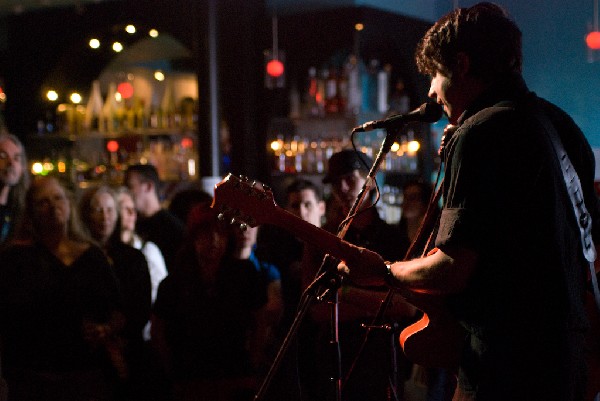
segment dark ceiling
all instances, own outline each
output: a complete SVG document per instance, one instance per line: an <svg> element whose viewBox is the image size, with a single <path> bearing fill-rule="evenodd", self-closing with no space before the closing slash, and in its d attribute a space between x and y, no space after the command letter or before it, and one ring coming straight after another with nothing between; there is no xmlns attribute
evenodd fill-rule
<svg viewBox="0 0 600 401"><path fill-rule="evenodd" d="M119 0L5 0L0 2L0 15L14 15L45 9L59 7L71 7L73 6L78 7L88 3L99 3L107 1L121 1Z"/></svg>

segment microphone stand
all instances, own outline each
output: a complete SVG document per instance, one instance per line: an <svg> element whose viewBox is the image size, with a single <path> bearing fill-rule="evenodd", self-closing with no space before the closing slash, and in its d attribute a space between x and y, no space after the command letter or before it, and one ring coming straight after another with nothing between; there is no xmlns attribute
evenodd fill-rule
<svg viewBox="0 0 600 401"><path fill-rule="evenodd" d="M339 345L339 303L338 290L341 286L342 279L337 270L334 258L327 253L322 262L316 277L304 292L303 296L296 315L258 391L254 397L254 401L262 400L292 340L296 335L301 322L309 308L316 299L320 301L327 300L330 304L330 352L335 363L334 370L331 374L330 378L335 401L341 401L342 384L341 375L341 353ZM376 181L376 176L381 164L390 150L399 132L399 129L389 130L372 165L365 181L347 216L341 223L337 234L338 238L344 238L354 218L358 212L366 196L371 190Z"/></svg>

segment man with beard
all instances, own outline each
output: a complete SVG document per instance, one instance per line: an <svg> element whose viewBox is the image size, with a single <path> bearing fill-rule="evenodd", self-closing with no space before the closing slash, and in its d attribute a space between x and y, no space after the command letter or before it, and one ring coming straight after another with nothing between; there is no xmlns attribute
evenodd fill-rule
<svg viewBox="0 0 600 401"><path fill-rule="evenodd" d="M27 162L24 147L18 138L14 135L4 132L0 132L0 246L7 240L14 230L16 220L19 216L23 208L24 195L29 183L29 177L26 172L27 168Z"/></svg>

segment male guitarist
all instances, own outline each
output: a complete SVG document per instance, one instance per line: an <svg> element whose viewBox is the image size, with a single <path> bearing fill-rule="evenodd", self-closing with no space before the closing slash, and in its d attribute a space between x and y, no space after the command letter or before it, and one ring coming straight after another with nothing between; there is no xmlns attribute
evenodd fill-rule
<svg viewBox="0 0 600 401"><path fill-rule="evenodd" d="M593 186L594 174L593 154L581 131L566 113L529 91L522 78L521 32L502 9L490 3L481 3L472 7L457 9L442 18L427 32L417 48L416 61L420 71L431 76L430 97L442 105L450 123L459 127L447 143L444 156L445 178L443 189L443 208L435 243L437 251L423 258L386 264L382 258L371 254L374 263L360 262L365 258L349 258L337 268L354 282L364 285L379 285L384 282L391 286L445 296L448 307L466 331L458 363L458 383L454 400L545 400L583 400L585 391L584 334L588 326L583 303L588 265L584 252L590 239L583 233L590 223L597 242L600 213ZM559 143L560 141L577 174L584 202L571 200L578 192L567 189ZM423 349L434 354L441 348Z"/></svg>

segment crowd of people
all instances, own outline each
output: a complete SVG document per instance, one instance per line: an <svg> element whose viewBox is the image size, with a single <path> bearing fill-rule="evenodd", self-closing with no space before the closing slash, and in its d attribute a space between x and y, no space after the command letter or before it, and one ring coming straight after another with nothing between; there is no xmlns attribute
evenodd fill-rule
<svg viewBox="0 0 600 401"><path fill-rule="evenodd" d="M160 196L161 181L152 165L131 165L120 188L101 184L72 192L72 186L52 176L34 178L30 184L25 149L17 137L4 133L0 137L3 227L0 309L2 377L6 380L11 400L249 400L254 396L296 314L304 289L316 271L326 250L305 246L304 241L281 227L267 226L240 228L221 222L212 206L212 195L196 189L185 189L172 195L167 203ZM272 399L292 393L289 386L315 400L320 399L330 373L327 361L328 303L315 301L298 337L303 352L289 355L266 397ZM342 290L343 371L347 371L365 333L359 324L368 322L380 303L385 288L373 292L347 285ZM339 221L326 220L326 204L321 183L299 178L287 183L283 208L302 220L335 233ZM335 215L341 216L362 184L371 160L364 154L346 150L332 156L330 171L324 181L332 184L332 195L341 207ZM406 249L408 237L400 227L384 223L373 206L374 193L357 220L364 223L351 230L349 240L390 250L389 259L397 258ZM350 389L346 394L377 399L387 391L391 365L384 368L385 377L362 390ZM381 353L392 352L401 357L393 340L398 332L385 333L372 349ZM407 304L395 303L394 318L411 319L416 310ZM397 378L406 377L406 360ZM423 204L412 217L423 216ZM358 377L372 369L365 366ZM379 369L369 376L378 377Z"/></svg>
<svg viewBox="0 0 600 401"><path fill-rule="evenodd" d="M294 230L296 223L247 227L227 224L211 206L213 195L197 190L183 190L164 202L157 170L151 165L130 165L120 188L98 185L72 193L66 184L51 176L30 180L25 150L17 136L0 132L0 319L1 397L13 401L192 401L248 401L253 399L293 321L305 311L298 335L264 396L268 400L413 401L405 384L419 376L426 391L420 400L493 401L588 401L596 396L586 369L598 365L588 351L599 344L589 333L591 315L584 303L595 277L593 244L600 236L600 206L594 190L594 158L582 133L565 113L528 90L521 76L521 33L502 8L490 3L457 9L436 22L419 44L416 57L419 71L431 76L430 97L443 106L450 122L441 152L445 170L439 203L429 182L407 181L403 189L402 218L398 224L388 224L377 212L378 191L367 176L373 162L367 155L349 148L331 155L322 184L328 185L330 196L325 200L321 183L298 178L285 187L285 218L305 221L313 230ZM397 292L444 303L460 331L457 344L444 343L456 358L453 363L424 366L406 357L398 345L402 330L428 316ZM447 350L440 346L421 350L432 359ZM328 255L331 236L338 235L335 259Z"/></svg>

